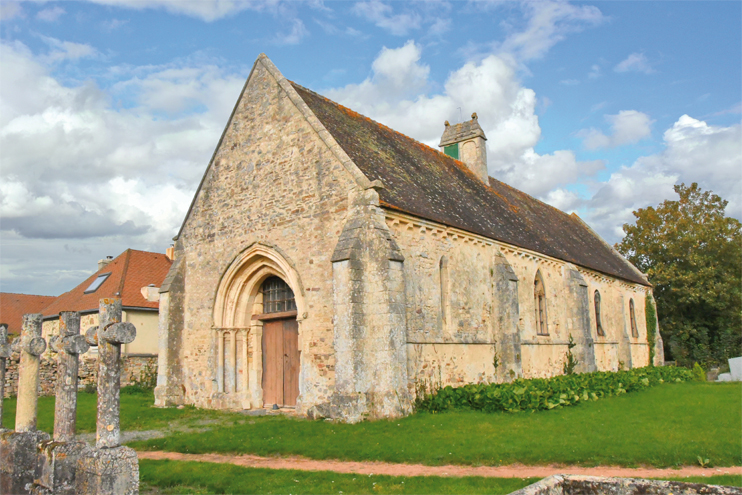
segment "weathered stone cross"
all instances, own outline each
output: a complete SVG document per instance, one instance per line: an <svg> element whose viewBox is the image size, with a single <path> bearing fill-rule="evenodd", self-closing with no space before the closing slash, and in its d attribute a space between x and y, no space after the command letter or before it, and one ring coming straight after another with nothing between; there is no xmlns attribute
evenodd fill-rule
<svg viewBox="0 0 742 495"><path fill-rule="evenodd" d="M46 341L41 337L42 325L42 314L37 314L27 314L23 316L23 323L19 346L21 352L19 364L19 375L15 432L36 431L38 399L40 356L46 349Z"/></svg>
<svg viewBox="0 0 742 495"><path fill-rule="evenodd" d="M21 337L13 343L13 349L20 350L19 375L15 431L3 431L0 435L0 493L28 493L31 486L40 473L40 467L38 446L41 442L50 439L48 434L36 430L38 395L40 356L46 349L46 342L41 336L42 314L25 314L23 318Z"/></svg>
<svg viewBox="0 0 742 495"><path fill-rule="evenodd" d="M101 448L108 448L120 446L120 407L121 345L132 342L136 336L136 329L133 324L126 322L121 322L122 310L120 299L101 299L99 309L99 326L90 328L86 333L86 339L89 344L98 346L98 401L96 447Z"/></svg>
<svg viewBox="0 0 742 495"><path fill-rule="evenodd" d="M4 389L5 381L6 361L11 355L11 349L7 337L8 333L7 328L7 324L2 323L0 326L0 431L3 431L3 409Z"/></svg>
<svg viewBox="0 0 742 495"><path fill-rule="evenodd" d="M49 348L57 354L57 374L54 431L54 439L42 442L38 446L39 453L40 475L34 482L33 494L73 495L75 489L75 477L78 459L90 448L83 442L75 441L78 371L78 363L79 355L87 351L89 347L83 336L80 335L80 314L76 312L60 312L59 317L59 335L50 337Z"/></svg>
<svg viewBox="0 0 742 495"><path fill-rule="evenodd" d="M85 336L89 345L98 345L98 399L96 448L84 453L77 464L76 483L76 493L93 493L102 495L137 494L139 486L139 473L137 456L134 450L120 445L120 407L121 345L132 342L136 336L136 329L132 323L122 322L122 306L121 299L100 299L99 310L99 326L88 329Z"/></svg>
<svg viewBox="0 0 742 495"><path fill-rule="evenodd" d="M80 335L80 314L76 312L61 312L59 320L59 336L50 338L50 347L53 351L58 353L58 362L53 440L60 442L70 442L74 440L76 432L76 414L78 383L79 355L88 351L89 347L84 336Z"/></svg>

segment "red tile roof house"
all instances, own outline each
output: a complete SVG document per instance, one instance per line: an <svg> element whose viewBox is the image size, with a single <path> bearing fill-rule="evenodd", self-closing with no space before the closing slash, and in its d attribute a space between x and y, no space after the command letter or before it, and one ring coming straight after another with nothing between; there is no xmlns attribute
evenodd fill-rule
<svg viewBox="0 0 742 495"><path fill-rule="evenodd" d="M123 309L122 320L133 323L137 329L137 337L133 342L122 347L124 359L124 372L122 378L122 386L130 384L132 380L141 378L142 372L146 367L156 371L158 344L158 332L159 288L173 263L167 254L128 249L115 258L109 257L98 262L98 270L75 288L57 297L31 296L24 297L45 298L43 305L32 306L28 304L17 314L17 323L2 321L9 324L9 331L20 332L20 323L23 313L43 313L43 337L48 340L59 331L59 313L63 311L77 311L81 313L81 333L98 324L99 299L109 297L121 297ZM47 349L42 358L41 381L42 395L53 394L56 372L54 355ZM81 360L79 373L81 386L94 382L97 348L92 348ZM11 361L6 380L6 394L12 395L16 389L17 379L15 368L17 364L17 354ZM3 310L7 295L3 293ZM0 319L5 320L5 310ZM8 311L9 318L14 312Z"/></svg>
<svg viewBox="0 0 742 495"><path fill-rule="evenodd" d="M24 314L35 313L39 313L56 299L56 296L49 296L9 293L3 293L0 293L0 322L8 325L8 334L15 336L20 335L22 324L22 318Z"/></svg>
<svg viewBox="0 0 742 495"><path fill-rule="evenodd" d="M61 295L43 309L44 321L44 329L43 334L45 338L58 333L59 313L63 311L77 311L81 313L81 331L98 324L98 307L100 298L121 297L123 309L122 319L134 324L138 330L136 339L122 348L122 354L141 354L156 355L158 351L158 319L159 297L158 290L169 270L172 262L166 254L128 249L113 260L112 257L99 261L99 269L92 275L72 290Z"/></svg>

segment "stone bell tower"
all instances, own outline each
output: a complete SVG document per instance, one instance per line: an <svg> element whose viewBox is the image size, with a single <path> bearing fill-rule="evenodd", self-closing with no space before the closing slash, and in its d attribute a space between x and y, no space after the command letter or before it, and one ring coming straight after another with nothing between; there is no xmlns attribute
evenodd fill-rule
<svg viewBox="0 0 742 495"><path fill-rule="evenodd" d="M472 120L454 125L450 125L448 121L445 122L445 129L440 142L439 146L444 153L465 163L472 172L485 184L489 183L487 168L486 149L485 143L486 139L485 135L478 122L477 113L472 113Z"/></svg>

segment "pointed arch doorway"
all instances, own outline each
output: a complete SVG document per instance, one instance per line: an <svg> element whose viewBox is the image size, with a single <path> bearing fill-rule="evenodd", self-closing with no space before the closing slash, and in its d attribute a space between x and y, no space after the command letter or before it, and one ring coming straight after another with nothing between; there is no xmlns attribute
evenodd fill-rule
<svg viewBox="0 0 742 495"><path fill-rule="evenodd" d="M278 276L271 276L264 281L261 286L263 312L252 317L263 322L262 346L262 377L263 401L265 405L295 406L299 392L299 375L300 355L298 341L298 324L296 318L296 306L293 290Z"/></svg>
<svg viewBox="0 0 742 495"><path fill-rule="evenodd" d="M302 324L307 315L302 282L292 262L275 246L256 241L237 256L223 274L215 296L213 334L215 338L213 348L215 352L212 401L220 408L240 408L245 409L278 406L301 407L301 370Z"/></svg>

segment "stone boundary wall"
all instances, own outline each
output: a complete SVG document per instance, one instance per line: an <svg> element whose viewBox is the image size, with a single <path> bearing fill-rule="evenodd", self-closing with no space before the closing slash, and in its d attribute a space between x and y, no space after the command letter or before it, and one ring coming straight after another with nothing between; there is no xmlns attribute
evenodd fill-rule
<svg viewBox="0 0 742 495"><path fill-rule="evenodd" d="M144 369L149 365L155 374L157 369L157 355L147 354L133 354L126 356L122 356L123 364L123 370L121 378L121 386L133 385L136 380L141 379ZM56 357L42 357L40 367L39 394L42 396L55 395L57 368ZM78 383L78 389L83 390L88 384L96 386L97 381L97 355L82 355L79 360ZM5 389L5 397L17 396L19 353L14 353L6 362Z"/></svg>

